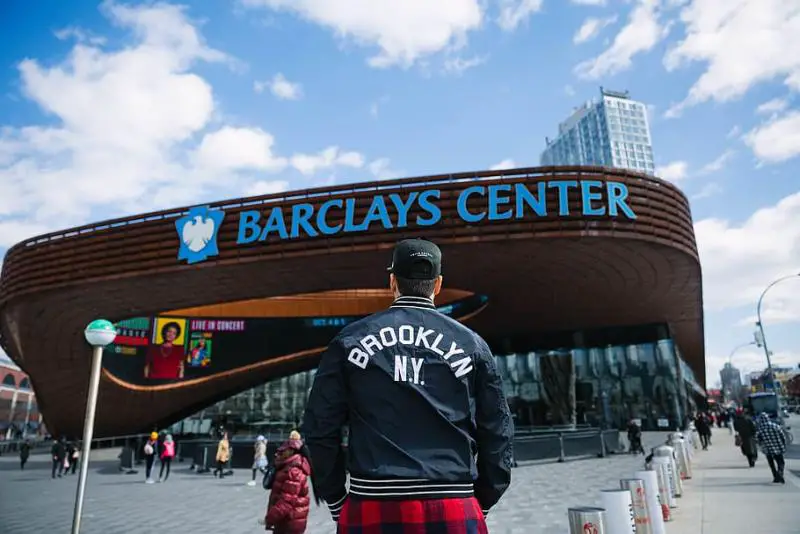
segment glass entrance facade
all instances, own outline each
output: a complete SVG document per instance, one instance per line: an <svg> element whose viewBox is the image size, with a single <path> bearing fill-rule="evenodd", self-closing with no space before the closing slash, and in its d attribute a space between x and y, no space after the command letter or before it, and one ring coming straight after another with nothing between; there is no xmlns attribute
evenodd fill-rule
<svg viewBox="0 0 800 534"><path fill-rule="evenodd" d="M695 399L703 391L671 338L664 324L588 331L561 332L534 337L524 336L488 341L494 352L497 366L518 428L584 425L609 428L624 428L630 419L638 419L645 430L674 429L696 408ZM237 433L266 434L296 427L301 420L315 371L311 370L274 380L224 400L173 426L174 433L205 434L218 425L223 424Z"/></svg>

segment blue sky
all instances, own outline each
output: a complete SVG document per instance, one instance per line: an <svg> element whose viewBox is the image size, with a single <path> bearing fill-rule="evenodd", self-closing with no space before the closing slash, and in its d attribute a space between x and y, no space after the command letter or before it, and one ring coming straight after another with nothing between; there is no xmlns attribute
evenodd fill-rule
<svg viewBox="0 0 800 534"><path fill-rule="evenodd" d="M597 95L600 86L625 90L650 105L651 127L659 175L674 182L690 196L703 266L710 385L733 347L750 340L756 298L774 277L800 271L800 7L795 0L538 0L238 0L174 4L41 0L34 11L22 0L6 0L0 7L0 30L6 44L0 51L0 250L35 234L105 218L231 197L360 180L537 164L545 140L576 105ZM766 301L765 325L777 363L800 365L800 278L777 286ZM763 359L757 350L741 350L735 358L747 371L757 369Z"/></svg>

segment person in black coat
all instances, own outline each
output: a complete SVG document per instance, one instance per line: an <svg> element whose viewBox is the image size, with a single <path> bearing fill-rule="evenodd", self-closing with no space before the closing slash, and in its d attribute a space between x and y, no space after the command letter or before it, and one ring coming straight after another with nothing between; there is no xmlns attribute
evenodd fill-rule
<svg viewBox="0 0 800 534"><path fill-rule="evenodd" d="M26 464L28 460L30 454L31 446L29 442L25 441L20 448L20 462L21 470L24 470Z"/></svg>
<svg viewBox="0 0 800 534"><path fill-rule="evenodd" d="M54 440L51 450L52 466L52 478L62 477L64 469L64 464L66 457L66 447L65 438L60 438L62 439Z"/></svg>
<svg viewBox="0 0 800 534"><path fill-rule="evenodd" d="M756 430L754 422L748 417L743 414L740 410L736 415L733 426L736 433L736 441L739 445L742 453L748 460L749 467L754 467L758 456L758 447L756 437Z"/></svg>
<svg viewBox="0 0 800 534"><path fill-rule="evenodd" d="M702 447L703 450L707 450L710 444L711 432L711 423L709 419L706 415L701 413L695 418L695 427L699 435Z"/></svg>

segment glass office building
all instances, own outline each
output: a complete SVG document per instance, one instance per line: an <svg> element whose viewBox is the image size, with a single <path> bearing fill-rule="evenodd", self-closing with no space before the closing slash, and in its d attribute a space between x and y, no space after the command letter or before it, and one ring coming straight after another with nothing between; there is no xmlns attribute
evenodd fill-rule
<svg viewBox="0 0 800 534"><path fill-rule="evenodd" d="M592 100L575 110L571 116L559 125L558 134L555 139L546 139L547 146L541 155L540 161L541 165L584 165L603 166L628 169L649 174L654 174L654 163L651 138L646 106L642 103L631 99L628 93L606 90L602 88L600 98Z"/></svg>
<svg viewBox="0 0 800 534"><path fill-rule="evenodd" d="M495 340L487 339L495 354L496 362L517 427L567 427L577 425L623 429L629 420L638 419L645 430L674 428L696 409L696 402L704 393L670 336L667 325L647 325L624 328L562 332L534 337L525 336ZM173 426L173 433L206 434L221 425L243 434L281 434L299 425L315 372L311 370L276 379L222 401Z"/></svg>

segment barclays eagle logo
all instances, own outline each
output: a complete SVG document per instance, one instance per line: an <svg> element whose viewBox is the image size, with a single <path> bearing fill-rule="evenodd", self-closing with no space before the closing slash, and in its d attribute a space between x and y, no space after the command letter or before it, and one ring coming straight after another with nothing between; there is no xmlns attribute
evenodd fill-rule
<svg viewBox="0 0 800 534"><path fill-rule="evenodd" d="M177 220L175 224L180 241L180 246L178 254L178 260L186 260L187 264L194 264L204 261L210 257L217 256L219 252L217 242L217 235L225 214L220 210L211 210L209 206L201 206L189 209L187 215Z"/></svg>

